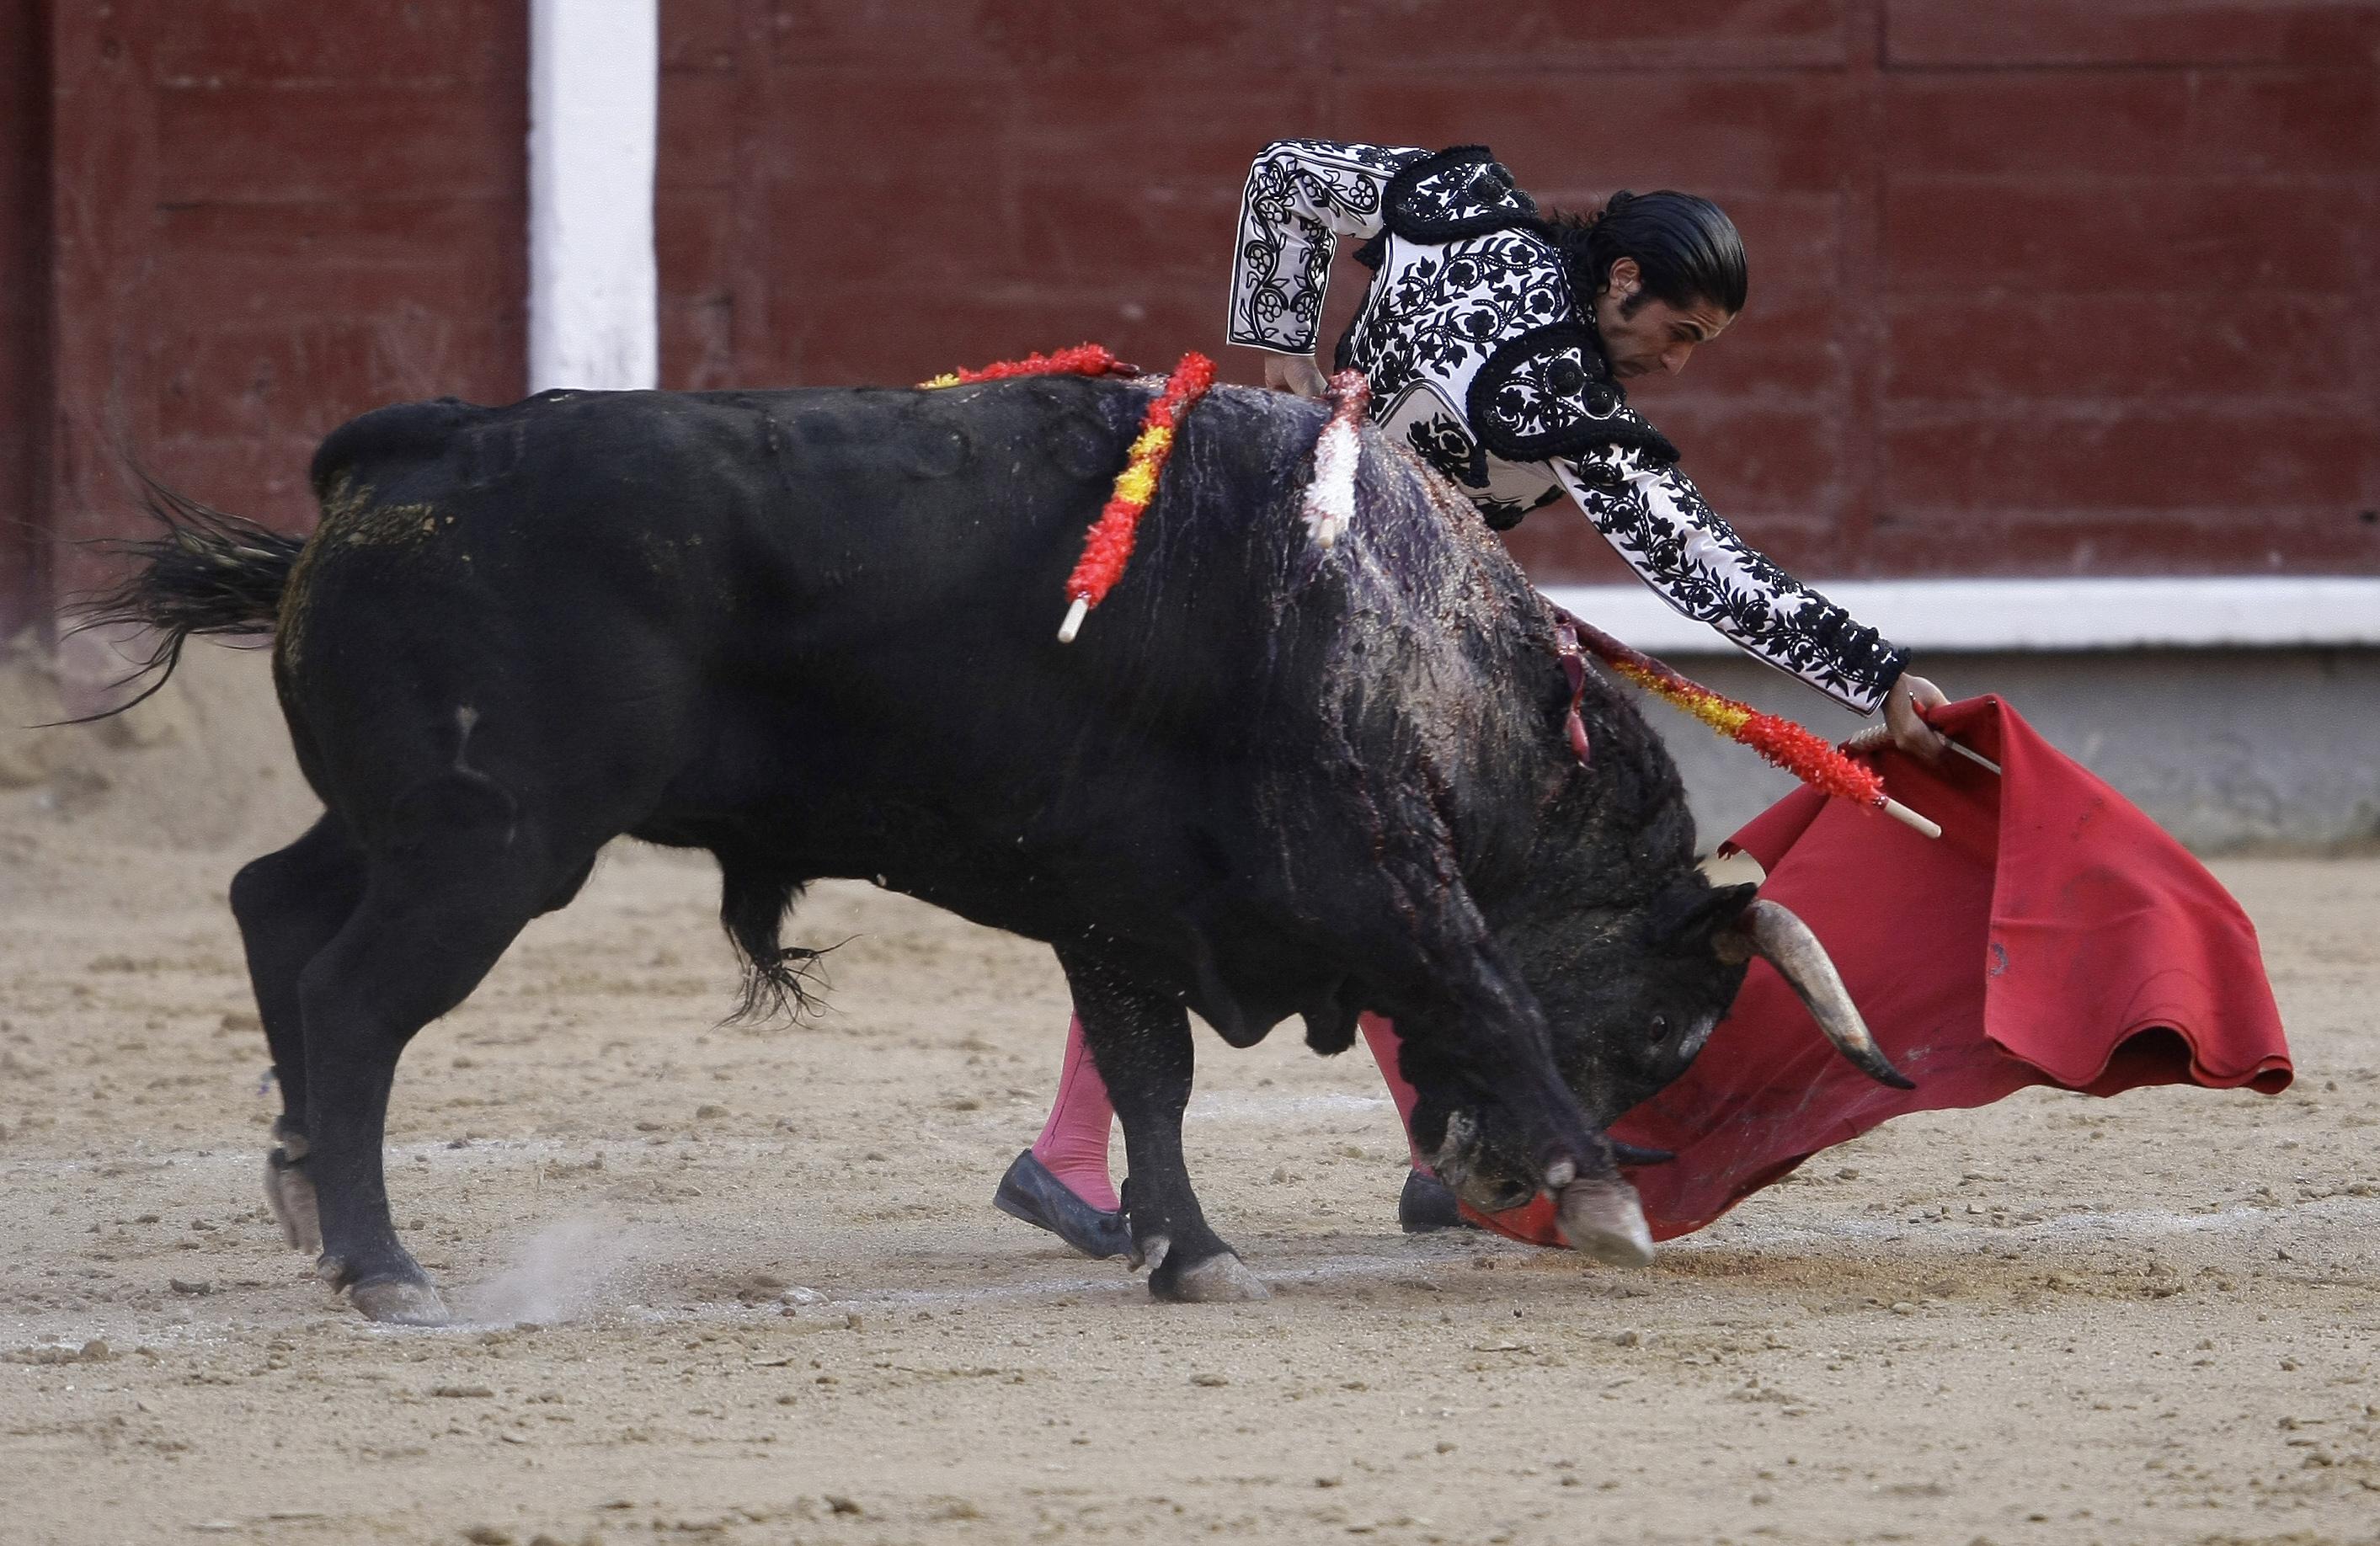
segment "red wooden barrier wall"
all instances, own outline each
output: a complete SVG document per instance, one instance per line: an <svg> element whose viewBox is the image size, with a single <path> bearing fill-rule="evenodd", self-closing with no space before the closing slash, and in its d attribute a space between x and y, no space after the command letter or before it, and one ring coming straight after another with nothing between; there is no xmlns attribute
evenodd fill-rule
<svg viewBox="0 0 2380 1546"><path fill-rule="evenodd" d="M1617 186L1684 187L1718 198L1747 233L1755 277L1747 316L1679 380L1645 386L1637 400L1680 443L1712 501L1785 562L1815 574L2380 570L2380 6L2362 0L1620 0L1481 5L1473 0L1002 0L942 5L670 0L662 111L664 367L673 382L909 380L945 367L1096 336L1147 364L1218 344L1237 190L1253 151L1279 134L1492 145L1542 199L1585 204ZM1537 573L1566 579L1613 572L1598 538L1559 514L1534 517L1516 542ZM1363 274L1342 261L1334 296L1343 315Z"/></svg>
<svg viewBox="0 0 2380 1546"><path fill-rule="evenodd" d="M34 513L46 508L42 428L46 411L45 308L42 305L42 276L46 240L47 180L46 42L39 0L0 0L0 646L34 615L44 594L46 575Z"/></svg>
<svg viewBox="0 0 2380 1546"><path fill-rule="evenodd" d="M137 525L114 446L128 445L165 479L208 501L300 529L313 518L304 474L314 441L347 417L381 402L447 393L502 402L524 390L526 272L526 15L516 0L420 0L328 7L300 0L227 0L198 6L164 0L30 0L46 18L51 139L47 181L51 238L40 283L53 345L36 393L46 407L47 521L62 542ZM56 585L69 592L93 573L81 554L62 546Z"/></svg>
<svg viewBox="0 0 2380 1546"><path fill-rule="evenodd" d="M1282 133L1492 146L1548 202L1588 203L1620 185L1706 191L1734 212L1754 251L1752 308L1682 380L1639 393L1723 513L1809 574L2380 571L2380 0L665 0L659 207L665 380L675 385L911 380L945 367L1096 336L1148 363L1218 345L1237 187L1254 149ZM38 595L17 519L29 511L68 538L128 523L109 434L204 498L295 525L310 519L302 471L316 437L380 401L446 392L501 402L523 386L526 12L520 0L0 1L0 628ZM1546 513L1517 544L1547 578L1604 577L1611 561L1580 522ZM1362 272L1343 267L1333 317L1353 304Z"/></svg>

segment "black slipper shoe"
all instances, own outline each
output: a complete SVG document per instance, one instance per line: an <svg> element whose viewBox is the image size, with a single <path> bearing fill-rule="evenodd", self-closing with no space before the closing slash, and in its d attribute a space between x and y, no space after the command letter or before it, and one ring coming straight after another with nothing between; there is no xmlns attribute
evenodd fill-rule
<svg viewBox="0 0 2380 1546"><path fill-rule="evenodd" d="M995 1192L994 1205L1004 1213L1057 1235L1079 1253L1096 1259L1129 1256L1132 1242L1123 1214L1099 1210L1073 1192L1028 1150L1022 1152L1005 1172Z"/></svg>
<svg viewBox="0 0 2380 1546"><path fill-rule="evenodd" d="M1434 1176L1416 1168L1410 1169L1398 1203L1398 1217L1405 1233L1425 1233L1460 1227L1476 1227L1461 1216L1456 1195Z"/></svg>

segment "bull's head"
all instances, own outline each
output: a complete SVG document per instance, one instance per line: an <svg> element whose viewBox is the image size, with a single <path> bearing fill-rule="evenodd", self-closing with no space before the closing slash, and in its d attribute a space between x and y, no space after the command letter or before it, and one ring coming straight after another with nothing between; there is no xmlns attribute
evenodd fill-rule
<svg viewBox="0 0 2380 1546"><path fill-rule="evenodd" d="M1599 1130L1676 1080L1692 1063L1732 1003L1754 956L1767 960L1807 1006L1817 1028L1847 1058L1875 1080L1904 1089L1911 1084L1880 1052L1821 944L1798 917L1749 885L1715 886L1690 870L1642 905L1610 913L1600 925L1582 931L1575 914L1506 934L1547 1015L1556 1063L1591 1123ZM1417 1079L1425 1093L1415 1129L1425 1144L1436 1140L1436 1167L1465 1201L1487 1211L1521 1205L1546 1186L1515 1124L1485 1093Z"/></svg>

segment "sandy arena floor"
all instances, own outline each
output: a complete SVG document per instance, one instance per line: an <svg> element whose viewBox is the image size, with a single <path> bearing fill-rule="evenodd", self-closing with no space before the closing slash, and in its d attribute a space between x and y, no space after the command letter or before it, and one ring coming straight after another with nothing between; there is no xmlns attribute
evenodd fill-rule
<svg viewBox="0 0 2380 1546"><path fill-rule="evenodd" d="M471 1002L417 1041L398 1084L391 1166L399 1223L473 1326L434 1333L377 1330L333 1302L261 1209L265 1055L222 890L237 863L297 833L306 818L250 658L214 653L135 730L0 750L0 1541L844 1542L1081 1540L2380 1542L2380 860L2218 864L2260 924L2301 1073L2285 1096L2152 1090L2106 1103L2035 1091L1987 1110L1909 1119L1838 1151L1633 1275L1476 1237L1406 1238L1393 1223L1402 1144L1364 1058L1315 1059L1290 1034L1244 1055L1208 1039L1188 1138L1209 1211L1278 1297L1253 1307L1160 1308L1118 1264L1086 1262L989 1206L1002 1166L1037 1130L1058 1060L1066 1002L1048 953L861 886L821 887L791 935L837 940L832 1015L801 1031L716 1031L735 986L708 863L616 850L577 905L533 926ZM41 694L20 672L7 719Z"/></svg>

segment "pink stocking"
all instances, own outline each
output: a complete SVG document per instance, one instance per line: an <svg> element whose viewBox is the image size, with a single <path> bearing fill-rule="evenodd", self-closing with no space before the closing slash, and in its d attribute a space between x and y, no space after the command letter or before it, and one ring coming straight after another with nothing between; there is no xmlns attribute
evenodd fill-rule
<svg viewBox="0 0 2380 1546"><path fill-rule="evenodd" d="M1359 1021L1361 1031L1378 1068L1407 1135L1412 1166L1434 1174L1427 1161L1414 1145L1410 1130L1418 1092L1402 1077L1399 1062L1401 1042L1391 1021L1376 1014L1365 1013Z"/></svg>
<svg viewBox="0 0 2380 1546"><path fill-rule="evenodd" d="M1069 1190L1096 1208L1112 1212L1120 1205L1109 1171L1109 1139L1114 1112L1105 1085L1085 1045L1080 1018L1071 1019L1060 1086L1042 1133L1032 1146L1032 1153Z"/></svg>

